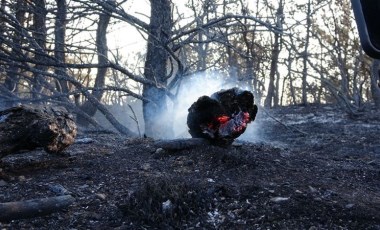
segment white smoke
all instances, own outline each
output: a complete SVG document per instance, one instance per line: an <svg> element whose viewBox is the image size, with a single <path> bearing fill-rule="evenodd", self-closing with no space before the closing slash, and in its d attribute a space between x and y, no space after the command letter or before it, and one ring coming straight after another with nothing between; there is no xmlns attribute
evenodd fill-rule
<svg viewBox="0 0 380 230"><path fill-rule="evenodd" d="M161 118L158 124L170 124L172 128L171 130L162 130L164 126L159 127L161 136L157 138L162 139L186 138L191 137L188 131L187 122L188 108L200 97L204 95L210 96L212 94L220 90L234 87L238 87L245 90L249 90L248 85L240 85L235 81L231 81L231 78L219 72L205 72L195 74L185 79L181 84L175 101L168 100L167 110L159 117ZM144 132L144 123L142 113L142 105L139 101L139 103L131 105L138 118L138 124L131 119L132 114L129 108L125 105L121 106L122 107L114 105L109 108L121 122L133 131L137 133L137 125L143 134ZM257 119L253 122L248 124L247 129L243 135L237 139L254 142L260 140L258 131L260 130L260 124ZM96 119L104 126L113 130L112 125L107 122L105 118L97 113ZM257 116L260 117L261 110Z"/></svg>

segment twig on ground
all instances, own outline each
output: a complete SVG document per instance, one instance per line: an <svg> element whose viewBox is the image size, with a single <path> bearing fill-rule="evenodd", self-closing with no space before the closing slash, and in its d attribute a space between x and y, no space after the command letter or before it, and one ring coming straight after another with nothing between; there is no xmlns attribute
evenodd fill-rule
<svg viewBox="0 0 380 230"><path fill-rule="evenodd" d="M141 134L139 122L135 113L131 105L129 103L128 106L132 112L133 116L134 117L130 116L129 116L131 119L135 121L137 126L139 137L141 137Z"/></svg>

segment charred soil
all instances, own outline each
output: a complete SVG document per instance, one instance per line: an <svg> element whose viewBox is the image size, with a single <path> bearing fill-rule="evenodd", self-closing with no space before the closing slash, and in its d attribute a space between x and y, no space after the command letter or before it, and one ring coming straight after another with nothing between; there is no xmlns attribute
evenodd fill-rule
<svg viewBox="0 0 380 230"><path fill-rule="evenodd" d="M0 167L4 178L0 180L0 203L71 194L75 199L74 204L64 210L46 216L0 222L0 228L5 229L201 229L380 229L380 114L368 109L355 118L350 118L339 109L331 106L309 106L280 108L267 111L277 122L260 109L256 121L249 125L261 134L252 140L238 140L230 147L203 146L175 151L166 151L155 147L154 140L147 138L128 138L112 133L81 132L78 138L79 142L69 147L63 156L52 156L40 150L4 157Z"/></svg>

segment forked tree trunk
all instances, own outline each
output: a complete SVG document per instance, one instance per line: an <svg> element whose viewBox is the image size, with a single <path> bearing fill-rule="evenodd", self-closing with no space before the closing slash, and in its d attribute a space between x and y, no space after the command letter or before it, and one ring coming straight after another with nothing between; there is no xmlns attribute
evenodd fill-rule
<svg viewBox="0 0 380 230"><path fill-rule="evenodd" d="M74 143L77 131L77 127L71 115L62 107L35 106L27 105L24 105L0 111L0 159L6 155L16 153L22 150L32 150L39 147L43 147L48 153L59 153L69 146Z"/></svg>

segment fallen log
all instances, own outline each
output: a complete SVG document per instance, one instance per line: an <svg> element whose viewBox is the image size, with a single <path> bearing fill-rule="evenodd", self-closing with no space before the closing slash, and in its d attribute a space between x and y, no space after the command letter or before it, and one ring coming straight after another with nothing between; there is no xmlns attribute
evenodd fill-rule
<svg viewBox="0 0 380 230"><path fill-rule="evenodd" d="M28 218L46 215L59 211L67 207L72 204L76 200L70 195L65 195L61 196L51 197L39 199L35 199L23 201L0 203L0 221L8 221L18 219Z"/></svg>
<svg viewBox="0 0 380 230"><path fill-rule="evenodd" d="M72 116L65 108L61 107L40 106L26 105L21 105L21 106L9 108L0 112L0 158L13 153L23 150L32 150L39 147L43 147L46 152L51 153L59 153L72 144L73 144L77 133L77 128Z"/></svg>
<svg viewBox="0 0 380 230"><path fill-rule="evenodd" d="M174 151L193 148L199 146L210 145L209 141L203 138L183 138L181 139L161 140L155 141L154 145L158 148L161 148L165 150Z"/></svg>

